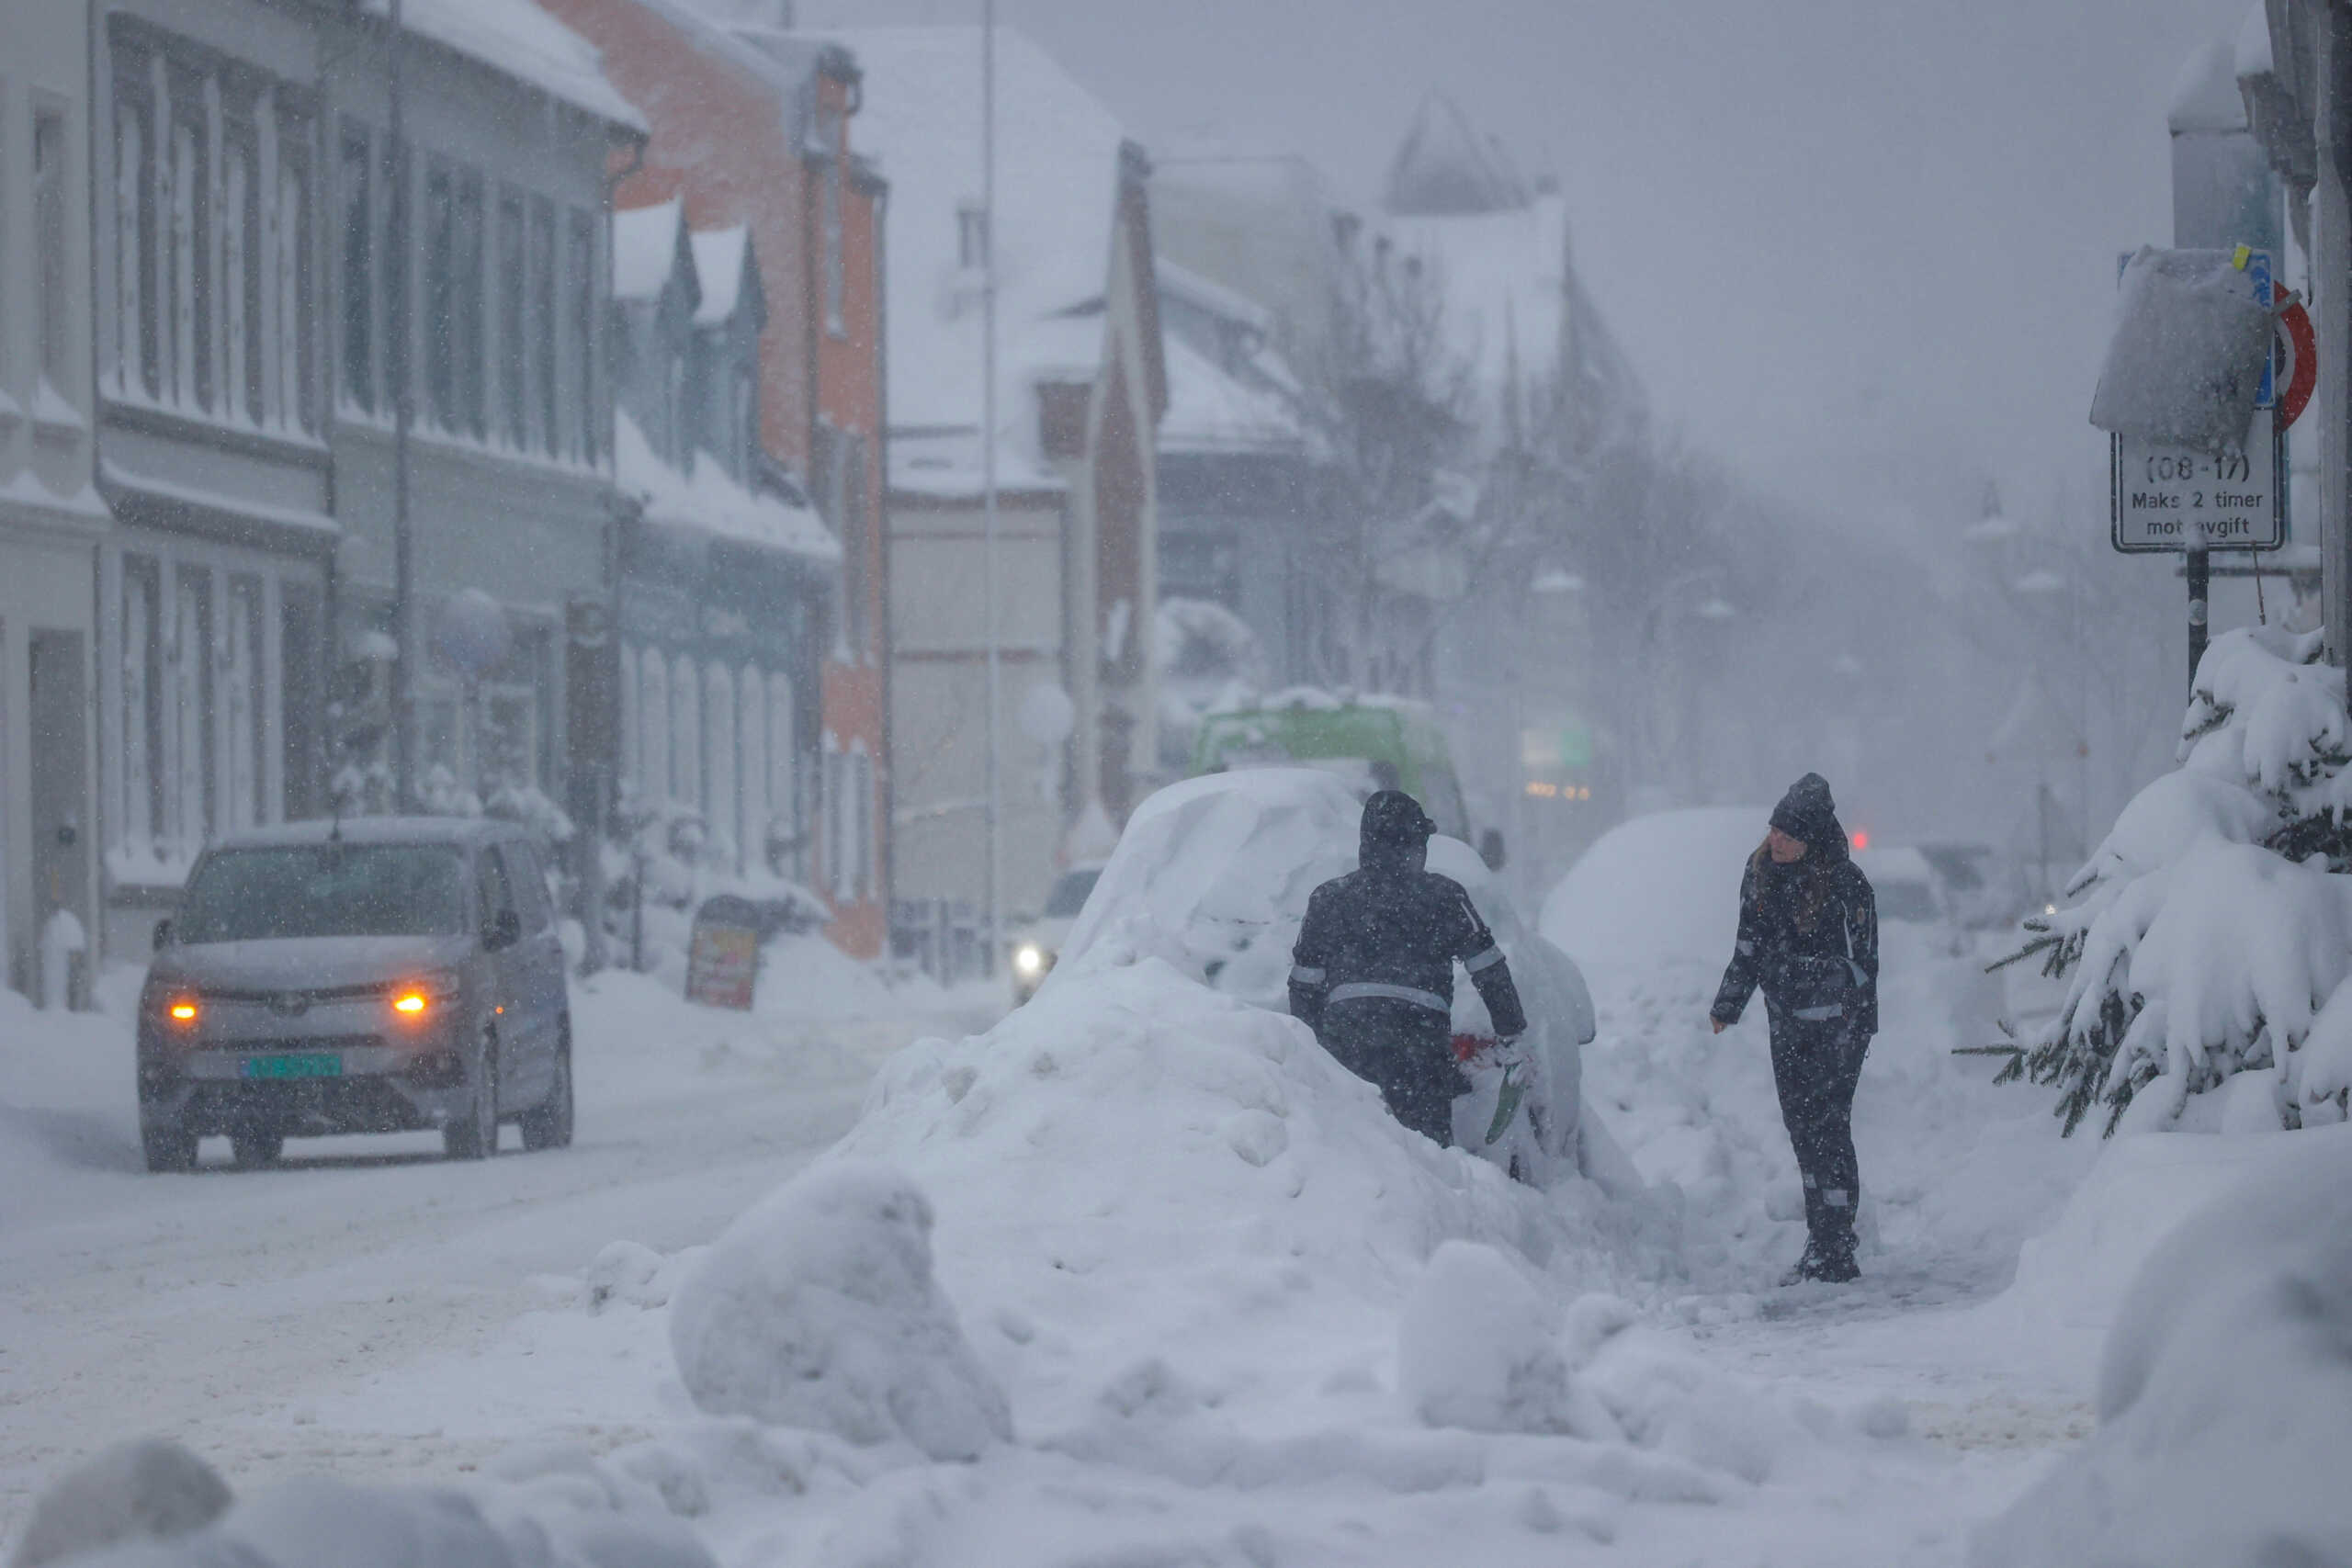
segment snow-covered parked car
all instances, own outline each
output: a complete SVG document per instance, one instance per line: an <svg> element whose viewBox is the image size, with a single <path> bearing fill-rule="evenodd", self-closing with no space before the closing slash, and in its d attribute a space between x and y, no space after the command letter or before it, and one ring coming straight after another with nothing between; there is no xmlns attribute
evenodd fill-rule
<svg viewBox="0 0 2352 1568"><path fill-rule="evenodd" d="M1285 1013L1292 948L1314 887L1356 868L1362 803L1342 779L1309 769L1272 768L1208 775L1165 787L1136 810L1067 942L1049 987L1102 968L1157 957L1208 987L1270 1010ZM1566 954L1529 929L1478 855L1464 842L1441 835L1429 843L1429 866L1465 887L1510 964L1531 1021L1527 1041L1535 1068L1520 1111L1491 1146L1485 1137L1498 1103L1503 1073L1491 1061L1494 1029L1474 986L1455 985L1453 1027L1468 1088L1453 1107L1456 1144L1539 1185L1576 1172L1608 1182L1635 1181L1614 1144L1584 1113L1580 1101L1581 1047L1594 1037L1597 1020L1584 977Z"/></svg>
<svg viewBox="0 0 2352 1568"><path fill-rule="evenodd" d="M1087 863L1066 869L1057 879L1038 917L1022 923L1007 938L1015 1005L1025 1003L1037 990L1058 960L1062 946L1098 880L1102 868L1101 863Z"/></svg>

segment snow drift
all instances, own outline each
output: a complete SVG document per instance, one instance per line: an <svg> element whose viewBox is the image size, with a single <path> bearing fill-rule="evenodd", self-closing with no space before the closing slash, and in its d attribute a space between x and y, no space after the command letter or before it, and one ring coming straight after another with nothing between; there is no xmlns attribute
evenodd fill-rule
<svg viewBox="0 0 2352 1568"><path fill-rule="evenodd" d="M53 1483L37 1504L11 1568L68 1562L83 1568L713 1568L713 1559L689 1529L670 1517L657 1494L574 1453L503 1461L498 1480L470 1487L363 1485L323 1476L299 1477L267 1486L239 1501L205 1461L169 1441L142 1438L105 1451Z"/></svg>
<svg viewBox="0 0 2352 1568"><path fill-rule="evenodd" d="M695 1404L706 1412L828 1431L862 1445L903 1438L935 1460L968 1459L1012 1434L1005 1393L979 1366L949 1304L932 1277L931 1204L909 1180L888 1168L836 1161L803 1175L736 1220L680 1288L671 1306L670 1334L680 1374Z"/></svg>
<svg viewBox="0 0 2352 1568"><path fill-rule="evenodd" d="M2344 1455L2352 1450L2352 1128L2339 1127L2267 1140L2266 1168L2170 1235L2139 1272L2109 1335L2097 1393L2101 1431L1977 1539L1974 1562L2008 1568L2129 1562L2138 1568L2256 1568L2352 1562L2352 1494L2343 1486Z"/></svg>
<svg viewBox="0 0 2352 1568"><path fill-rule="evenodd" d="M1432 1145L1393 1121L1372 1086L1342 1069L1297 1021L1191 982L1159 957L1057 977L1036 998L983 1036L918 1043L885 1064L858 1125L830 1157L891 1163L937 1196L940 1276L984 1332L979 1343L1009 1382L1042 1398L1047 1426L1076 1418L1099 1393L1092 1377L1164 1359L1211 1390L1272 1383L1305 1397L1340 1370L1350 1325L1385 1342L1385 1319L1433 1249L1450 1237L1482 1239L1545 1259L1574 1234L1573 1205L1549 1204L1487 1163ZM1268 1337L1296 1353L1265 1358Z"/></svg>

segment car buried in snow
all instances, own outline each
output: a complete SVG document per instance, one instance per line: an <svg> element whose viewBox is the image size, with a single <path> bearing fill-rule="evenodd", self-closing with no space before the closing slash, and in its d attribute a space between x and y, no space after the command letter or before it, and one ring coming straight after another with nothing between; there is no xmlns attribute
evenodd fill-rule
<svg viewBox="0 0 2352 1568"><path fill-rule="evenodd" d="M1057 878L1039 917L1023 921L1007 939L1015 1006L1023 1004L1033 997L1058 960L1060 950L1102 872L1101 862L1071 866Z"/></svg>
<svg viewBox="0 0 2352 1568"><path fill-rule="evenodd" d="M1070 932L1040 1000L1100 968L1161 959L1195 982L1270 1010L1286 1013L1290 958L1310 893L1324 880L1356 870L1362 805L1348 781L1317 769L1273 767L1211 773L1164 787L1136 808ZM1474 986L1456 983L1453 1032L1465 1082L1453 1111L1454 1144L1539 1186L1579 1173L1610 1184L1640 1185L1614 1143L1580 1105L1581 1049L1596 1033L1596 1015L1583 976L1567 954L1532 931L1512 907L1498 878L1466 843L1442 834L1430 841L1429 867L1462 884L1507 958L1531 1022L1524 1043L1532 1062L1520 1108L1491 1143L1487 1135L1501 1098L1504 1074L1493 1053L1494 1027Z"/></svg>
<svg viewBox="0 0 2352 1568"><path fill-rule="evenodd" d="M192 1168L202 1136L226 1135L241 1167L271 1164L290 1136L438 1130L450 1158L483 1158L495 1152L501 1124L517 1121L527 1150L567 1145L572 1134L571 1037L564 956L537 849L520 827L495 820L430 818L305 822L232 836L197 860L174 918L161 923L137 1015L137 1079L143 1154L152 1171Z"/></svg>

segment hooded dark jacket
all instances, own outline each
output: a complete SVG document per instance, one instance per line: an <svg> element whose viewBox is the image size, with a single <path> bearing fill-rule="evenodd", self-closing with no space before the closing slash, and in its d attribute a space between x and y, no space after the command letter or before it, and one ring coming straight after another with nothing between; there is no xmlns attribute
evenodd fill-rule
<svg viewBox="0 0 2352 1568"><path fill-rule="evenodd" d="M1327 1010L1363 1001L1408 1009L1440 1043L1450 1035L1453 964L1462 963L1478 987L1500 1037L1523 1033L1527 1022L1505 958L1461 884L1426 869L1427 841L1434 829L1416 801L1402 792L1384 790L1366 801L1357 871L1328 882L1313 892L1295 947L1289 989L1293 1014L1323 1034Z"/></svg>
<svg viewBox="0 0 2352 1568"><path fill-rule="evenodd" d="M1877 1032L1878 936L1874 893L1849 853L1846 833L1835 815L1827 784L1816 774L1806 774L1786 795L1771 816L1771 825L1809 846L1804 859L1788 865L1776 864L1763 848L1751 856L1742 881L1736 945L1711 1012L1726 1024L1736 1021L1758 987L1775 1011L1800 1022L1841 1021L1857 1026L1864 1038Z"/></svg>

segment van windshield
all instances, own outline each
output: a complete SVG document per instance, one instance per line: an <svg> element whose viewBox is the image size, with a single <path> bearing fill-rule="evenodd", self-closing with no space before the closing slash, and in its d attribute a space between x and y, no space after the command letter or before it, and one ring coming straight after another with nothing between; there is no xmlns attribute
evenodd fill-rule
<svg viewBox="0 0 2352 1568"><path fill-rule="evenodd" d="M175 920L174 940L187 944L311 937L458 935L466 931L462 855L455 846L426 844L320 844L231 850L208 856L190 881Z"/></svg>

